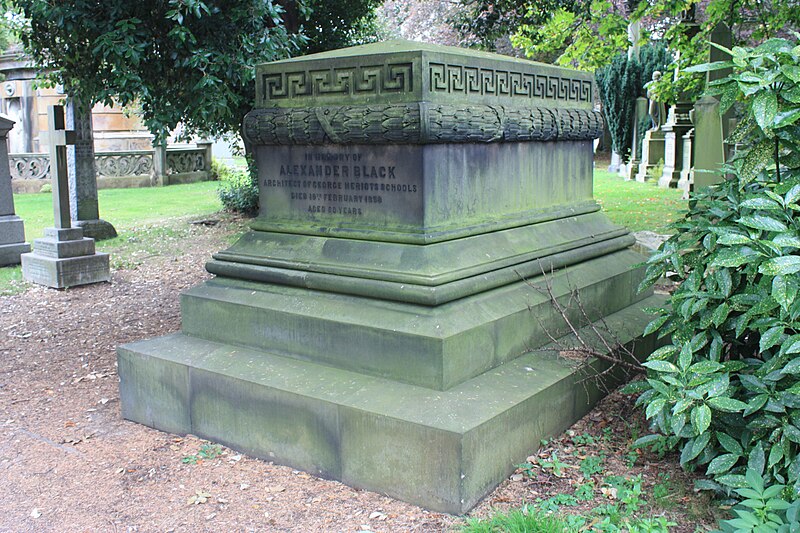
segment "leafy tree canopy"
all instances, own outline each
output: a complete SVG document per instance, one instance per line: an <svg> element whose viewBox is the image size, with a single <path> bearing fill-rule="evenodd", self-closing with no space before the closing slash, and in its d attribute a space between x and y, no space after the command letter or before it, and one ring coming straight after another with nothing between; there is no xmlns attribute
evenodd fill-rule
<svg viewBox="0 0 800 533"><path fill-rule="evenodd" d="M244 116L252 107L255 96L254 65L294 55L342 45L352 26L369 12L375 0L341 0L337 2L318 0L186 0L75 0L68 2L43 2L39 0L6 0L6 6L18 11L25 20L20 36L24 45L53 82L63 84L67 93L92 103L136 105L146 126L161 141L181 122L186 133L213 135L239 130Z"/></svg>
<svg viewBox="0 0 800 533"><path fill-rule="evenodd" d="M499 3L480 0L460 0L465 8L459 27L463 35L474 34L481 46L491 48L492 40L501 34L511 34L513 43L524 50L527 56L539 60L591 70L610 64L615 55L630 47L629 24L639 21L643 41L659 41L666 44L676 56L677 65L682 69L706 61L708 57L708 42L710 34L719 23L724 23L733 30L734 44L753 45L775 36L786 36L787 30L800 28L800 6L796 0L549 0L543 2L503 0ZM671 76L665 76L655 90L667 101L674 101L681 91L698 92L703 76L684 74L674 83ZM686 22L691 18L696 19L696 26Z"/></svg>

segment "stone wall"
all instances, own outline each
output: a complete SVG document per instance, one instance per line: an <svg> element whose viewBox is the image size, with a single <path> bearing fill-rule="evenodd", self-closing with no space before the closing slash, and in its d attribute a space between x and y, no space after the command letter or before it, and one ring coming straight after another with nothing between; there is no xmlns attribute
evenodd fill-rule
<svg viewBox="0 0 800 533"><path fill-rule="evenodd" d="M211 180L211 143L198 143L194 145L176 146L166 148L164 171L155 161L158 156L157 149L104 152L95 152L95 164L98 188L122 188L155 186ZM8 156L14 193L40 192L43 186L50 183L50 161L47 153L13 153Z"/></svg>

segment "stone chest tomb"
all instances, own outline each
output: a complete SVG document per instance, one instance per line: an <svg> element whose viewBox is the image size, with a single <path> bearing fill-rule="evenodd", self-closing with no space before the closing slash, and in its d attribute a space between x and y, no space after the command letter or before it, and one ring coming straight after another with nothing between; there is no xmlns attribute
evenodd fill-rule
<svg viewBox="0 0 800 533"><path fill-rule="evenodd" d="M592 198L592 140L600 135L603 123L592 107L592 75L490 54L396 40L266 64L257 69L257 108L246 117L243 130L257 157L261 212L237 243L214 256L206 267L217 277L182 294L182 332L118 348L124 417L167 431L195 434L268 459L439 510L456 513L467 511L514 469L543 437L561 431L586 412L601 395L561 358L550 340L571 333L544 287L564 304L579 294L585 309L568 306L571 322L603 318L622 342L632 341L647 321L639 309L658 300L635 290L642 275L630 232L609 222Z"/></svg>

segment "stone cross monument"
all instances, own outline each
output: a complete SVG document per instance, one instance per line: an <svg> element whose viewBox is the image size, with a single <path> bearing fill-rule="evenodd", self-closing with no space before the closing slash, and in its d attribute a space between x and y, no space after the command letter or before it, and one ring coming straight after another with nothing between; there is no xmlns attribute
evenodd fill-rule
<svg viewBox="0 0 800 533"><path fill-rule="evenodd" d="M14 124L13 121L4 116L0 116L0 267L20 263L20 254L30 252L30 246L25 241L23 220L15 214L8 154L8 135Z"/></svg>
<svg viewBox="0 0 800 533"><path fill-rule="evenodd" d="M66 107L66 121L67 127L75 132L74 143L67 148L67 163L69 170L69 204L72 218L73 226L82 228L85 236L100 240L112 238L117 235L115 228L107 221L100 219L99 212L91 109L80 100L75 97L68 97Z"/></svg>
<svg viewBox="0 0 800 533"><path fill-rule="evenodd" d="M610 222L592 198L592 141L602 133L602 118L593 109L593 75L482 52L403 41L391 41L270 63L257 68L257 108L245 117L244 132L257 154L261 213L245 236L206 265L217 277L182 295L182 332L118 348L122 416L167 431L200 435L271 460L443 511L461 514L473 506L533 451L542 437L563 431L602 395L549 343L571 332L547 294L567 303L577 289L592 320L602 316L623 343L633 340L648 321L640 306L659 305L660 297L637 293L643 257L629 247L635 242L629 231ZM572 324L586 325L579 308L564 310ZM653 348L648 339L635 348Z"/></svg>
<svg viewBox="0 0 800 533"><path fill-rule="evenodd" d="M21 255L23 277L29 281L55 288L63 288L110 280L109 257L107 253L95 253L95 239L83 237L83 231L80 227L72 228L69 201L70 196L68 175L67 146L75 143L75 132L65 128L64 106L49 106L48 113L54 221L54 227L45 229L45 238L36 239L33 244L33 252Z"/></svg>

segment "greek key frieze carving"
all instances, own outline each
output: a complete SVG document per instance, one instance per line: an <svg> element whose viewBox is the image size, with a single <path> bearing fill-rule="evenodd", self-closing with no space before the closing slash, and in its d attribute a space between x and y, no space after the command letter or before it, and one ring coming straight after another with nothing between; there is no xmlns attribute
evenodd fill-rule
<svg viewBox="0 0 800 533"><path fill-rule="evenodd" d="M270 108L254 110L245 117L244 132L248 140L255 144L298 145L311 145L328 143L345 144L377 144L398 143L402 144L584 140L597 138L602 134L603 124L600 113L593 110L477 105L423 104L416 103L363 106L341 106L287 109Z"/></svg>
<svg viewBox="0 0 800 533"><path fill-rule="evenodd" d="M592 102L592 82L587 80L540 74L443 63L430 63L429 68L430 91L458 94L532 99L536 98L569 102Z"/></svg>
<svg viewBox="0 0 800 533"><path fill-rule="evenodd" d="M262 100L266 102L276 100L301 97L315 97L331 95L355 95L411 92L413 85L412 63L378 64L377 65L346 67L336 67L325 69L269 73L262 74Z"/></svg>

